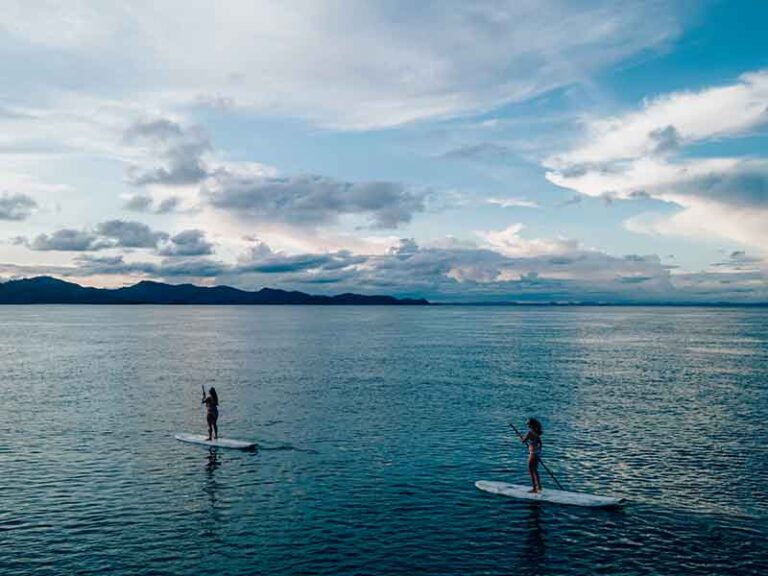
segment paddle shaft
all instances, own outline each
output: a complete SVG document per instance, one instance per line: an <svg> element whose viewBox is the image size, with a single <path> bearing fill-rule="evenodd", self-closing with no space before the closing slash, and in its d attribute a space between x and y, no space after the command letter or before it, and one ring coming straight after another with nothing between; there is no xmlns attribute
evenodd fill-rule
<svg viewBox="0 0 768 576"><path fill-rule="evenodd" d="M539 461L543 467L552 478L560 489L564 491L564 489L558 480L549 468L545 464L539 456ZM521 440L527 445L529 444L525 441L523 436L515 426L514 424L510 423L509 424L516 433Z"/></svg>

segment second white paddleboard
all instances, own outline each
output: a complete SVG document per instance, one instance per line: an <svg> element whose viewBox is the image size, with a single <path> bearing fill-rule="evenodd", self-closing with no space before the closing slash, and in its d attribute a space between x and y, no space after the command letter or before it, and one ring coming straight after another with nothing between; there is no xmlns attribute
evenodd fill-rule
<svg viewBox="0 0 768 576"><path fill-rule="evenodd" d="M525 500L546 502L587 507L606 507L617 506L623 502L623 498L604 496L598 496L589 494L549 489L544 489L538 493L530 493L530 486L511 484L504 482L479 480L474 485L479 489L487 492Z"/></svg>
<svg viewBox="0 0 768 576"><path fill-rule="evenodd" d="M193 434L182 433L174 435L178 441L202 445L210 447L224 448L244 450L252 450L257 447L256 443L238 440L220 438L208 441L207 436Z"/></svg>

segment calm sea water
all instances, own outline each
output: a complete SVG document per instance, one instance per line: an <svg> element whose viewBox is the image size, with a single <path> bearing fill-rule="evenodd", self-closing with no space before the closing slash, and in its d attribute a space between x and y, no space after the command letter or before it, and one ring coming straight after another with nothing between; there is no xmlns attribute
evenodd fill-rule
<svg viewBox="0 0 768 576"><path fill-rule="evenodd" d="M0 383L3 425L0 435L0 575L58 574L437 574L441 575L506 574L760 574L768 564L768 310L668 308L589 308L135 307L0 307ZM521 502L480 492L472 484L479 479L526 483L525 452L506 426L509 419L521 425L529 415L537 415L545 425L545 460L569 489L627 497L629 503L620 510L594 510ZM255 453L215 451L174 441L173 432L206 432L199 394L202 385L215 385L221 397L221 435L258 441L264 448Z"/></svg>

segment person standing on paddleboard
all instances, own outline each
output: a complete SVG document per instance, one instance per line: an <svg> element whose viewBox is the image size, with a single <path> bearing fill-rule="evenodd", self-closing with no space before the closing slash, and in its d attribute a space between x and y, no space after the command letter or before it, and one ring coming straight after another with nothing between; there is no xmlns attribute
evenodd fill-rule
<svg viewBox="0 0 768 576"><path fill-rule="evenodd" d="M217 393L214 387L210 388L208 395L206 395L205 389L203 386L203 395L202 402L205 406L206 412L206 417L208 428L208 440L217 439L218 437L217 421L218 417L218 405L219 403Z"/></svg>
<svg viewBox="0 0 768 576"><path fill-rule="evenodd" d="M539 493L542 489L538 470L538 466L541 460L542 446L541 436L543 435L543 429L541 424L536 418L530 418L526 423L529 431L520 439L523 443L527 444L529 452L528 461L528 468L532 483L531 493Z"/></svg>

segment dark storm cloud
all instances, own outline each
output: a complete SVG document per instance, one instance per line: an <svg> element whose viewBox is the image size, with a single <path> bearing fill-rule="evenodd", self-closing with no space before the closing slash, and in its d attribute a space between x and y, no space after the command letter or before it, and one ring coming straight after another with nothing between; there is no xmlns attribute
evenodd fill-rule
<svg viewBox="0 0 768 576"><path fill-rule="evenodd" d="M107 246L100 242L99 236L89 231L70 229L61 229L49 234L41 234L34 238L28 245L30 249L38 251L82 251L97 250Z"/></svg>
<svg viewBox="0 0 768 576"><path fill-rule="evenodd" d="M158 254L165 256L200 256L212 254L213 250L213 245L205 239L205 234L202 230L194 229L190 229L179 233L173 236L158 249Z"/></svg>
<svg viewBox="0 0 768 576"><path fill-rule="evenodd" d="M27 219L37 207L36 201L28 195L19 193L14 194L4 193L0 196L0 220L17 221L21 221Z"/></svg>
<svg viewBox="0 0 768 576"><path fill-rule="evenodd" d="M356 214L368 217L374 228L393 228L411 221L413 214L424 211L426 193L412 190L399 183L382 181L352 183L321 176L307 175L280 178L276 177L244 176L221 170L211 177L204 189L203 195L213 207L244 217L285 222L296 224L315 225L334 222L339 215Z"/></svg>
<svg viewBox="0 0 768 576"><path fill-rule="evenodd" d="M197 127L186 128L171 120L164 118L158 119L139 121L127 129L123 137L127 143L146 147L159 159L159 164L149 167L131 166L128 170L127 180L133 185L140 186L155 184L174 186L196 184L208 177L208 170L202 156L212 148L206 133Z"/></svg>
<svg viewBox="0 0 768 576"><path fill-rule="evenodd" d="M94 230L61 229L49 234L40 234L31 241L23 237L16 238L14 243L27 245L30 249L40 251L95 251L113 248L155 248L159 242L168 239L168 234L152 230L149 226L139 222L118 220L110 220L98 224Z"/></svg>
<svg viewBox="0 0 768 576"><path fill-rule="evenodd" d="M218 277L230 270L230 266L221 262L206 258L181 258L179 259L166 259L158 265L156 275L163 278L172 277L199 278Z"/></svg>
<svg viewBox="0 0 768 576"><path fill-rule="evenodd" d="M237 266L232 271L239 274L250 273L274 274L279 273L292 273L310 270L316 271L320 270L325 271L338 270L368 261L368 256L356 256L347 251L340 251L333 253L324 253L292 255L274 252L265 244L259 243L250 249L249 253L242 258Z"/></svg>
<svg viewBox="0 0 768 576"><path fill-rule="evenodd" d="M140 222L119 220L110 220L98 224L96 228L97 233L111 241L112 247L133 248L151 248L156 246L158 242L168 237L167 233L154 231L148 226Z"/></svg>
<svg viewBox="0 0 768 576"><path fill-rule="evenodd" d="M134 274L145 275L151 275L157 273L157 268L155 264L143 262L135 263L126 263L123 256L96 256L88 254L84 254L75 259L77 266L75 275L130 275Z"/></svg>
<svg viewBox="0 0 768 576"><path fill-rule="evenodd" d="M181 258L165 259L159 263L149 262L126 262L123 256L107 257L97 257L89 255L83 255L76 259L77 266L68 270L65 275L74 276L99 275L136 275L157 278L165 278L180 277L192 279L219 276L227 271L228 266L222 263L205 258ZM60 268L58 273L62 273Z"/></svg>

